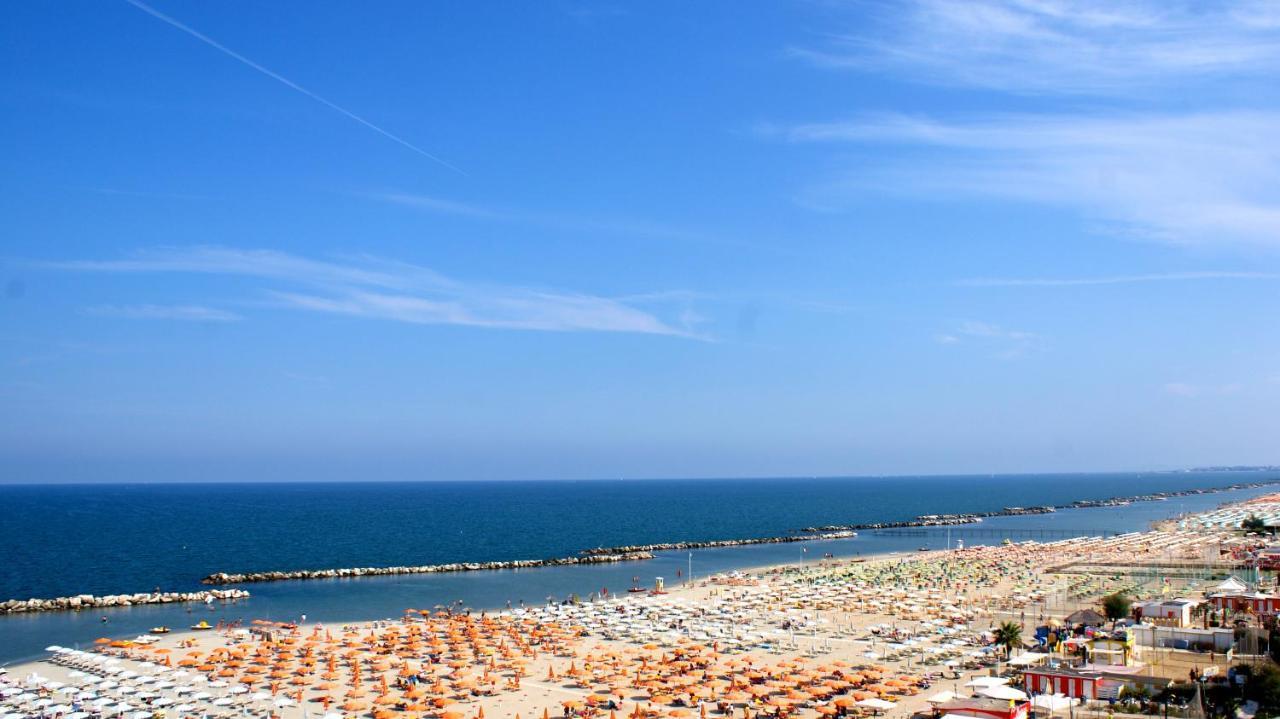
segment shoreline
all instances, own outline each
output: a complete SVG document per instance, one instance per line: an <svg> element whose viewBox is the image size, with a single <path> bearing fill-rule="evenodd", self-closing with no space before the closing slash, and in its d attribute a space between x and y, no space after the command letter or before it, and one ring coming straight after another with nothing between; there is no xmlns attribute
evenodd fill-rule
<svg viewBox="0 0 1280 719"><path fill-rule="evenodd" d="M1114 507L1139 502L1162 501L1177 497L1196 496L1268 487L1280 484L1280 477L1264 480L1091 500L1079 500L1065 504L1006 508L985 512L920 515L911 520L808 527L783 536L657 543L583 549L573 556L549 559L461 562L431 565L260 571L235 573L219 572L204 577L199 583L217 586L254 583L406 575L489 571L642 561L654 559L654 552L737 547L853 538L857 531L919 527L924 528L976 524L986 518L1046 514L1060 510ZM212 590L195 592L145 592L95 596L87 594L50 598L10 599L0 603L0 616L152 604L203 602ZM243 592L242 597L250 596L246 590L222 590Z"/></svg>
<svg viewBox="0 0 1280 719"><path fill-rule="evenodd" d="M1134 566L1166 560L1168 543L1155 532L1135 532L1115 537L915 552L893 551L809 562L767 561L757 566L707 572L658 591L549 602L486 612L484 605L382 612L353 620L329 615L320 623L293 619L238 620L210 632L176 631L157 640L118 633L94 641L106 658L56 645L11 665L12 676L42 675L62 684L82 685L73 669L89 666L90 679L109 694L108 702L146 700L147 707L191 702L180 714L269 712L285 719L306 719L313 704L340 704L345 717L378 717L379 712L426 696L442 698L434 713L451 703L458 717L548 714L607 695L624 715L629 705L662 711L680 705L688 716L726 701L767 712L794 686L747 681L751 674L777 675L813 697L788 701L798 719L819 719L867 692L907 716L932 708L931 684L957 686L989 672L993 650L987 633L1005 618L1024 621L1064 616L1117 589L1141 590L1133 580L1091 567L1041 571L1090 547L1103 560L1112 555ZM695 664L690 679L662 688L638 680L644 668ZM241 657L261 655L256 664L295 662L305 668L280 689ZM811 691L828 683L812 681L847 665L854 685ZM362 683L377 687L379 676L385 683L377 698L360 700ZM1200 534L1199 544L1216 547L1230 531ZM429 639L434 653L428 663L418 636ZM391 678L419 674L417 685ZM329 675L307 679L326 663ZM63 653L86 660L63 662L56 658ZM361 644L383 651L361 655ZM474 648L479 643L494 648L483 655Z"/></svg>
<svg viewBox="0 0 1280 719"><path fill-rule="evenodd" d="M54 642L77 647L106 632L111 636L129 638L146 633L148 627L161 624L173 625L190 623L178 619L182 608L155 607L155 615L146 607L132 607L125 610L129 614L142 610L141 619L129 620L120 627L114 621L109 625L100 625L91 617L85 624L68 618L82 616L82 612L54 612L11 615L10 621L24 622L23 617L28 618L33 624L20 623L16 627L30 626L29 630L21 630L14 637L18 644L5 661L20 665L38 660L39 648ZM915 550L912 545L905 547L882 548L877 551L859 552L855 556L821 557L812 554L803 561L778 560L779 552L765 549L758 561L747 560L708 566L705 572L695 573L692 583L679 580L666 586L669 593L680 597L691 588L696 591L716 583L710 579L714 576L729 577L741 575L781 580L793 576L802 565L804 570L824 573L832 571L849 571L859 567L873 568L887 562L912 564L920 560L930 561L939 556L948 554L946 549L933 549L927 552ZM383 603L379 606L366 606L369 591L380 594L378 588L379 578L375 577L372 583L358 583L374 588L348 595L346 589L323 590L335 599L325 607L308 602L293 602L287 606L280 606L271 593L255 594L243 608L232 612L239 615L233 619L247 622L252 617L275 621L295 621L302 611L329 626L358 624L362 625L383 620L397 621L404 607L425 606L446 596L454 597L465 596L461 591L454 595L451 589L433 599L426 598L436 596L429 593L420 599L403 592L403 603L392 605ZM506 594L484 593L470 597L464 606L478 612L500 613L505 598L509 610L514 597L528 596L528 592L513 585ZM544 594L571 598L575 592L583 591L583 585L595 581L588 579L571 583L566 575L548 592L546 583L540 595L535 589L536 597ZM680 556L675 567L667 566L671 564L669 553L654 557L655 561L663 561L668 572L684 566L684 559ZM1162 520L1151 518L1139 523L1132 523L1133 532L1139 532ZM1249 501L1245 498L1217 503L1218 507ZM1209 511L1208 500L1202 499L1195 503L1203 506L1195 512ZM972 550L999 551L999 547L992 545L984 548L974 544ZM1030 546L1050 547L1060 543L1054 542L1045 543L1024 542ZM199 636L199 634L182 631L167 636ZM260 606L254 600L266 597L268 603ZM239 604L233 601L220 603L228 608ZM1119 508L1104 508L1100 511L1124 511ZM286 592L306 591L299 586L299 590L287 589ZM548 596L548 601L564 604ZM616 598L624 598L631 595L623 593ZM535 608L539 601L527 605ZM399 586L395 579L388 577L394 584ZM1152 509L1146 509L1146 514L1152 514ZM351 595L351 600L340 599ZM192 610L186 609L188 617ZM520 607L527 606L521 601ZM441 575L442 580L449 575Z"/></svg>

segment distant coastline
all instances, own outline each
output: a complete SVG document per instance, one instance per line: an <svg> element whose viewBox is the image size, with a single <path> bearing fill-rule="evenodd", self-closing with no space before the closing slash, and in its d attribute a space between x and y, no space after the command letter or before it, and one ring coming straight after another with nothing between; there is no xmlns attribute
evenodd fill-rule
<svg viewBox="0 0 1280 719"><path fill-rule="evenodd" d="M466 561L419 565L370 566L339 568L272 570L245 572L211 572L198 581L206 585L220 585L419 574L474 572L640 561L654 558L654 552L846 539L860 531L917 527L923 528L964 525L982 522L985 518L1047 514L1061 510L1123 506L1129 504L1268 487L1280 484L1280 477L1215 486L1189 488L1031 506L1011 506L996 510L959 513L921 514L909 520L809 526L774 536L603 546L579 550L575 554L551 559L525 559L498 561ZM13 599L0 603L0 614L77 610L97 606L128 606L117 602L118 597L135 604L203 601L205 595L195 592L157 591L147 593L119 593L96 598L84 593L73 593L51 599Z"/></svg>

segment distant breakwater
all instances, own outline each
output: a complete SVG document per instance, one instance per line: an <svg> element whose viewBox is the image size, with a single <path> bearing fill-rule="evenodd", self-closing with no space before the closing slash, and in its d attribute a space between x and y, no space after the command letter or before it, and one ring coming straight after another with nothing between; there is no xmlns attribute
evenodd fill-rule
<svg viewBox="0 0 1280 719"><path fill-rule="evenodd" d="M260 582L376 576L440 573L516 569L648 560L653 558L652 553L643 551L631 551L588 556L547 559L453 563L433 565L353 568L257 572L232 574L226 573L211 574L200 580L205 584L217 585Z"/></svg>
<svg viewBox="0 0 1280 719"><path fill-rule="evenodd" d="M1184 496L1204 495L1239 490L1260 488L1280 484L1280 478L1262 481L1207 488L1200 488L1126 496L1120 496L1096 500L1079 500L1065 504L1024 507L1006 507L1002 509L984 512L921 515L912 520L892 522L868 523L806 527L796 531L806 533L840 531L859 531L921 527L962 525L981 522L985 518L1053 513L1059 510L1122 506L1138 502L1161 501Z"/></svg>
<svg viewBox="0 0 1280 719"><path fill-rule="evenodd" d="M160 592L96 596L89 594L47 599L34 598L25 600L8 600L0 603L0 614L11 614L33 612L64 611L74 611L100 608L192 602L199 602L231 600L250 597L250 592L239 589L209 590L194 592Z"/></svg>
<svg viewBox="0 0 1280 719"><path fill-rule="evenodd" d="M969 513L920 515L911 520L811 527L795 530L784 536L702 541L673 542L586 549L573 556L553 559L467 562L419 566L376 567L236 573L221 572L208 575L201 580L205 585L222 585L259 582L496 570L598 564L652 559L656 552L853 538L859 530L867 530L962 525L980 522L987 517L1044 514L1063 509L1116 506L1139 502L1274 486L1280 484L1278 478L1218 487L1189 489L1095 500L1080 500L1066 504L1025 507L1007 507L996 511ZM232 590L226 594L215 592L127 594L98 597L83 595L51 599L11 600L0 603L0 614L168 603L205 601L210 595L215 599L231 599L249 596L242 590Z"/></svg>
<svg viewBox="0 0 1280 719"><path fill-rule="evenodd" d="M585 558L600 556L607 556L618 553L647 552L727 547L823 540L842 539L856 536L856 532L845 529L820 533L799 534L776 537L658 543L639 545L629 545L607 548L597 548L582 550L579 554Z"/></svg>

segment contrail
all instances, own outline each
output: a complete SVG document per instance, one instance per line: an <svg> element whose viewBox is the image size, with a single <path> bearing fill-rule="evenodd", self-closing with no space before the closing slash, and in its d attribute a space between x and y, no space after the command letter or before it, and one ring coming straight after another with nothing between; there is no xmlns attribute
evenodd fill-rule
<svg viewBox="0 0 1280 719"><path fill-rule="evenodd" d="M276 80L294 90L336 111L391 140L447 168L465 176L467 174L453 165L354 113L326 99L227 47L194 29L138 0L124 0L128 3L154 17L188 34L261 73Z"/></svg>

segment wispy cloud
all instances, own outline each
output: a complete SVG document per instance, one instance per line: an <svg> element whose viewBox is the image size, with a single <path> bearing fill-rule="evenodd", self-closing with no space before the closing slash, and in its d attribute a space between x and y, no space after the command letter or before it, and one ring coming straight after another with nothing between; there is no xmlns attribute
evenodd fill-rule
<svg viewBox="0 0 1280 719"><path fill-rule="evenodd" d="M226 46L208 36L138 0L126 0L124 1L153 17L195 38L256 71L337 112L392 141L455 172L465 175L463 171L448 162L357 114L325 98Z"/></svg>
<svg viewBox="0 0 1280 719"><path fill-rule="evenodd" d="M1184 244L1238 243L1273 246L1280 244L1280 152L1273 140L1280 112L1221 112L1183 115L1044 116L1008 115L963 122L949 122L897 115L792 127L787 136L796 142L843 142L892 149L887 159L879 155L809 189L819 202L834 204L871 192L903 192L932 198L986 196L1071 207L1121 233L1145 239Z"/></svg>
<svg viewBox="0 0 1280 719"><path fill-rule="evenodd" d="M952 329L934 336L935 341L944 345L958 345L966 343L976 343L986 347L996 348L995 356L1002 359L1014 359L1024 355L1040 346L1041 338L1037 333L1010 329L991 323L970 320L959 323Z"/></svg>
<svg viewBox="0 0 1280 719"><path fill-rule="evenodd" d="M508 216L491 209L472 204L419 194L399 193L376 193L371 196L375 199L416 208L436 213L498 219L504 219Z"/></svg>
<svg viewBox="0 0 1280 719"><path fill-rule="evenodd" d="M1182 272L1067 278L971 278L958 281L957 285L971 287L1067 287L1105 285L1175 282L1218 280L1256 280L1271 281L1280 280L1280 273L1221 271L1201 271L1197 272Z"/></svg>
<svg viewBox="0 0 1280 719"><path fill-rule="evenodd" d="M524 287L458 281L417 265L365 256L319 260L276 251L204 247L152 249L124 259L42 263L41 267L70 271L121 273L190 273L250 277L276 282L262 288L275 306L315 312L391 320L419 324L441 324L528 330L620 332L703 338L687 306L673 308L668 319L620 300L594 295Z"/></svg>
<svg viewBox="0 0 1280 719"><path fill-rule="evenodd" d="M1266 0L1244 0L1240 2L1198 2L1194 0L897 0L874 6L852 32L831 36L814 45L793 48L794 54L823 67L881 72L899 70L925 82L964 85L1035 94L1080 93L1129 95L1196 79L1214 79L1225 75L1269 78L1280 68L1280 8Z"/></svg>
<svg viewBox="0 0 1280 719"><path fill-rule="evenodd" d="M148 320L171 320L197 322L231 322L243 319L240 315L228 311L197 305L165 305L144 304L140 305L102 305L83 308L84 314L101 317Z"/></svg>

